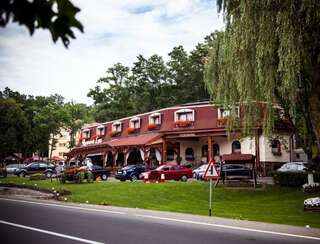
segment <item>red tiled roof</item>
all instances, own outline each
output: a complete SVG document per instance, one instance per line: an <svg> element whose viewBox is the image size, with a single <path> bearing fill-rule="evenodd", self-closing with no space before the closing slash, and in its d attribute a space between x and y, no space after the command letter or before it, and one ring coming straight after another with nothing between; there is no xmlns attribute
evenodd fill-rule
<svg viewBox="0 0 320 244"><path fill-rule="evenodd" d="M150 143L160 138L162 135L158 133L147 133L149 134L144 134L136 136L121 138L105 142L112 147L126 146L143 145Z"/></svg>
<svg viewBox="0 0 320 244"><path fill-rule="evenodd" d="M222 155L222 160L227 161L253 161L254 157L254 155L250 154L238 154L234 153L236 154L228 154Z"/></svg>

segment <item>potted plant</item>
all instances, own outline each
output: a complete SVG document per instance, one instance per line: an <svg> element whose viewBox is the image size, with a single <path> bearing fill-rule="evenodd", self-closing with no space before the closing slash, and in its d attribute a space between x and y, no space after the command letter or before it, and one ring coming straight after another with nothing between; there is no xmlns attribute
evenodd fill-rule
<svg viewBox="0 0 320 244"><path fill-rule="evenodd" d="M147 128L150 130L153 130L157 128L157 125L155 124L148 124Z"/></svg>
<svg viewBox="0 0 320 244"><path fill-rule="evenodd" d="M189 120L183 121L185 120L179 120L175 122L175 125L179 127L188 127L192 125L192 121L187 121Z"/></svg>

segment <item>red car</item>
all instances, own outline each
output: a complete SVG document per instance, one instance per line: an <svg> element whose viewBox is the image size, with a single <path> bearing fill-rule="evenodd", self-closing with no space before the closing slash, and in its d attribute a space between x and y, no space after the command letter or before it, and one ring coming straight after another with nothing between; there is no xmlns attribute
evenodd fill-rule
<svg viewBox="0 0 320 244"><path fill-rule="evenodd" d="M148 178L151 180L160 180L161 176L161 174L164 174L165 178L165 180L179 180L184 181L184 182L188 180L188 178L192 178L193 176L192 169L179 165L163 165L157 168L157 169L146 172L147 175L148 173Z"/></svg>

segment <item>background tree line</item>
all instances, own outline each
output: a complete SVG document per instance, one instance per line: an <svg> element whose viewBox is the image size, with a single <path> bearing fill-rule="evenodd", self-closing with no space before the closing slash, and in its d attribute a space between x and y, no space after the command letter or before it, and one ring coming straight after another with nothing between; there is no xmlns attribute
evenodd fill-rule
<svg viewBox="0 0 320 244"><path fill-rule="evenodd" d="M93 120L90 108L83 104L78 104L71 102L65 103L62 96L56 94L48 97L40 96L29 96L13 91L6 87L0 94L0 159L17 152L22 154L24 157L31 156L35 152L40 156L47 156L51 155L48 151L49 144L55 145L56 142L53 135L59 135L61 126L67 129L71 132L70 148L75 145L75 136L76 132L85 122L89 122Z"/></svg>
<svg viewBox="0 0 320 244"><path fill-rule="evenodd" d="M207 56L211 44L215 39L217 33L213 33L205 37L204 43L200 43L189 53L181 46L174 47L168 55L169 59L166 63L161 56L155 54L149 57L145 57L142 55L137 56L136 62L130 67L125 66L121 63L117 63L107 69L105 77L98 79L97 84L94 88L89 91L88 96L94 100L94 117L97 122L102 122L149 111L184 103L201 101L209 99L209 95L206 89L203 79L204 65L203 58Z"/></svg>

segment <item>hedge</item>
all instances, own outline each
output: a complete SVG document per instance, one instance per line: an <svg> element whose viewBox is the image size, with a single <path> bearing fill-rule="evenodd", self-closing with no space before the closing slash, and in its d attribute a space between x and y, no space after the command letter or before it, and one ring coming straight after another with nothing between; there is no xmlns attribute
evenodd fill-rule
<svg viewBox="0 0 320 244"><path fill-rule="evenodd" d="M273 179L275 184L283 186L296 187L300 187L308 181L308 177L306 172L279 172L277 171L272 173ZM315 172L316 173L313 173L315 182L320 182L320 172Z"/></svg>

